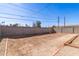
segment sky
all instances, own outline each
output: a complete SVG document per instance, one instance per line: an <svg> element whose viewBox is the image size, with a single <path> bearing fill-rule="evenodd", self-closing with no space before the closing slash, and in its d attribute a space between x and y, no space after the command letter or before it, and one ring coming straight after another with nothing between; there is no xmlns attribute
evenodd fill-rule
<svg viewBox="0 0 79 59"><path fill-rule="evenodd" d="M24 3L26 4L22 3L15 3L17 4L13 3L0 3L0 24L2 24L6 25L18 23L18 24L22 25L29 24L27 25L32 26L33 22L38 21L36 20L41 21L42 28L43 27L47 27L55 25L57 26L58 16L60 17L60 24L58 25L62 26L60 25L64 25L64 16L66 19L66 25L79 25L79 4L77 3ZM6 22L4 23L1 22Z"/></svg>

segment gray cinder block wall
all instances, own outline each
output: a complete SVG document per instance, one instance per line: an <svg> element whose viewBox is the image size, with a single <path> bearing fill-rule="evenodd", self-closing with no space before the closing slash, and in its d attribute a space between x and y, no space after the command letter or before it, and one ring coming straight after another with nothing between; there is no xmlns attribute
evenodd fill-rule
<svg viewBox="0 0 79 59"><path fill-rule="evenodd" d="M12 36L25 36L34 35L43 34L50 33L54 33L54 30L50 28L39 28L27 27L18 27L6 26L0 26L0 36L5 36L3 37Z"/></svg>
<svg viewBox="0 0 79 59"><path fill-rule="evenodd" d="M63 26L61 27L56 27L53 29L57 32L64 33L79 33L79 26L64 26L66 27Z"/></svg>
<svg viewBox="0 0 79 59"><path fill-rule="evenodd" d="M24 36L37 35L41 34L52 33L57 33L55 32L59 33L57 32L62 33L79 33L79 26L68 26L62 27L64 26L60 27L48 28L40 28L26 27L19 27L5 26L0 26L0 37L5 37L10 36L8 37L15 36L21 36L19 37Z"/></svg>

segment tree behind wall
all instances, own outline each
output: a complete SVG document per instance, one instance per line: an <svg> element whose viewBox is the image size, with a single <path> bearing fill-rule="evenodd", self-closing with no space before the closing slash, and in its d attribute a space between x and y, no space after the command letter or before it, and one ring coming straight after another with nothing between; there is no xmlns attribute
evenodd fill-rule
<svg viewBox="0 0 79 59"><path fill-rule="evenodd" d="M41 21L35 21L37 22L33 23L33 27L37 27L41 28Z"/></svg>
<svg viewBox="0 0 79 59"><path fill-rule="evenodd" d="M10 26L17 27L18 27L19 24L17 23L15 24L10 24Z"/></svg>
<svg viewBox="0 0 79 59"><path fill-rule="evenodd" d="M29 25L25 24L25 27L31 27Z"/></svg>

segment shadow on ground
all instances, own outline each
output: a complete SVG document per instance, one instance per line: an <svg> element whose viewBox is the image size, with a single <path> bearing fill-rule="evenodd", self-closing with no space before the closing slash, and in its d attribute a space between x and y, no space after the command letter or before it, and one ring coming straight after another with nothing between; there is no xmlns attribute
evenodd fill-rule
<svg viewBox="0 0 79 59"><path fill-rule="evenodd" d="M27 37L40 36L40 35L45 35L45 34L52 34L52 33L44 33L44 34L28 34L28 35L9 35L9 36L8 35L7 36L3 36L3 38L0 39L2 40L3 38L19 39L19 38L27 38ZM53 33L53 34L55 34Z"/></svg>
<svg viewBox="0 0 79 59"><path fill-rule="evenodd" d="M0 43L2 41L3 37L0 37Z"/></svg>

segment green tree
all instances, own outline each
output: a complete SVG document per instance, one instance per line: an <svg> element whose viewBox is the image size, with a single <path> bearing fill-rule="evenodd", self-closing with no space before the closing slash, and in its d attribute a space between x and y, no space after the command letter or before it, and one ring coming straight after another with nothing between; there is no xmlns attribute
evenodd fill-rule
<svg viewBox="0 0 79 59"><path fill-rule="evenodd" d="M31 27L29 25L25 24L25 27Z"/></svg>
<svg viewBox="0 0 79 59"><path fill-rule="evenodd" d="M36 27L39 27L40 29L41 25L41 21L36 21Z"/></svg>
<svg viewBox="0 0 79 59"><path fill-rule="evenodd" d="M18 27L19 24L17 23L12 25L14 27Z"/></svg>
<svg viewBox="0 0 79 59"><path fill-rule="evenodd" d="M37 27L41 28L41 21L37 21L33 23L33 27Z"/></svg>

